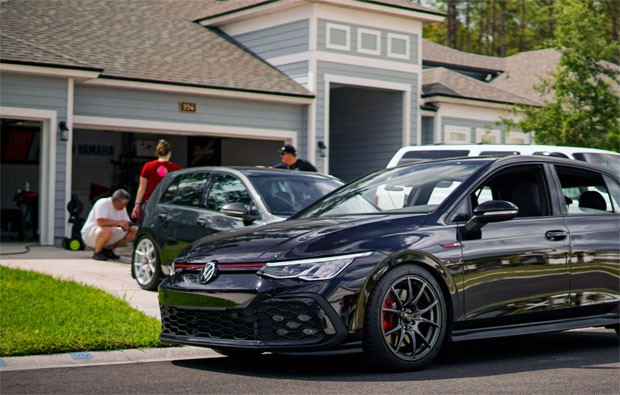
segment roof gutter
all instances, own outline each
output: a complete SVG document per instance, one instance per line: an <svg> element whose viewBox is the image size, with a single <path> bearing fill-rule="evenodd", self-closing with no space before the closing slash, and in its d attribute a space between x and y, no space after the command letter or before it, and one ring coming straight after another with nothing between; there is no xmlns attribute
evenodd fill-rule
<svg viewBox="0 0 620 395"><path fill-rule="evenodd" d="M71 66L55 64L46 64L31 62L12 61L10 60L2 59L0 62L0 71L5 72L10 72L67 78L73 78L77 81L81 81L99 77L103 69L99 68L76 66Z"/></svg>

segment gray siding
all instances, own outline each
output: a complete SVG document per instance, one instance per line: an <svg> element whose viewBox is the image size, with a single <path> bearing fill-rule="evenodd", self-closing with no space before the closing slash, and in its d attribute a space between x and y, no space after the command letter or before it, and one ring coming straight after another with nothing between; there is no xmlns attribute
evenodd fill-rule
<svg viewBox="0 0 620 395"><path fill-rule="evenodd" d="M362 57L381 59L399 62L417 64L419 63L418 44L418 35L386 29L382 29L361 25L342 23L335 20L330 20L318 19L317 44L317 50L329 52L350 54ZM331 48L327 48L326 44L327 38L327 32L326 28L327 22L350 27L350 50L346 51ZM380 44L381 42L380 54L376 55L358 52L358 42L357 37L359 28L364 28L380 32ZM409 59L402 59L387 56L388 50L388 44L387 39L388 33L393 33L401 35L405 35L409 37Z"/></svg>
<svg viewBox="0 0 620 395"><path fill-rule="evenodd" d="M299 131L302 127L306 127L303 123L305 106L288 104L260 102L186 95L125 90L120 89L96 87L76 86L74 111L76 115L108 117L195 124L211 124L226 126L264 128L283 130ZM196 113L184 113L179 111L179 105L180 101L196 103Z"/></svg>
<svg viewBox="0 0 620 395"><path fill-rule="evenodd" d="M312 92L313 88L309 86L309 66L308 61L303 61L282 65L276 66L279 70L304 87Z"/></svg>
<svg viewBox="0 0 620 395"><path fill-rule="evenodd" d="M325 96L330 93L325 91L325 74L356 77L378 81L393 82L407 84L411 84L410 111L410 141L413 142L417 141L417 119L418 113L417 80L418 77L416 73L408 73L389 70L342 64L319 61L317 69L316 116L316 141L321 140L325 141L325 127L324 122L325 110ZM391 147L384 147L385 152L382 154L389 158L394 154L395 150ZM395 146L400 147L402 143L402 137L399 135L397 139L390 143ZM370 167L362 170L369 171L375 169ZM375 115L382 117L381 113L375 111ZM398 107L402 109L402 104L398 102ZM318 168L322 165L319 161ZM383 166L388 163L386 161Z"/></svg>
<svg viewBox="0 0 620 395"><path fill-rule="evenodd" d="M257 55L265 59L308 51L309 47L309 20L306 19L277 26L259 30L234 36L237 41Z"/></svg>
<svg viewBox="0 0 620 395"><path fill-rule="evenodd" d="M3 73L0 77L2 81L2 88L0 92L0 102L3 106L50 110L57 111L57 123L67 118L67 79L14 73ZM64 236L65 220L65 205L66 176L65 172L67 143L58 139L50 143L56 144L56 172L54 214L54 237L57 245Z"/></svg>
<svg viewBox="0 0 620 395"><path fill-rule="evenodd" d="M371 171L384 168L391 157L400 147L402 136L402 92L372 90L359 88L340 88L331 90L330 103L330 139L328 143L330 151L330 173L346 181L350 181Z"/></svg>

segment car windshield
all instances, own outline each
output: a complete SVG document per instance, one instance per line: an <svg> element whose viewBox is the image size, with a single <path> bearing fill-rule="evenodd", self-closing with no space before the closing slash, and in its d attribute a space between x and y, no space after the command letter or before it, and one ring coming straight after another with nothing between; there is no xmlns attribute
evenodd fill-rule
<svg viewBox="0 0 620 395"><path fill-rule="evenodd" d="M431 212L443 202L455 189L478 169L489 161L483 160L450 160L452 161L430 162L378 171L347 185L333 194L322 199L301 214L298 218L310 218L352 215L383 214L424 213Z"/></svg>
<svg viewBox="0 0 620 395"><path fill-rule="evenodd" d="M268 173L264 174L254 173L247 176L258 191L270 212L275 215L287 217L299 211L335 189L344 184L335 179L317 175L296 173L291 174L277 173Z"/></svg>

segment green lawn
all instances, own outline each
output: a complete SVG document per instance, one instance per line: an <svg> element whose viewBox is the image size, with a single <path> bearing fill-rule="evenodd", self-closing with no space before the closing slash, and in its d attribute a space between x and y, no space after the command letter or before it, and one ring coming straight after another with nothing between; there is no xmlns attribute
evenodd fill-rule
<svg viewBox="0 0 620 395"><path fill-rule="evenodd" d="M159 340L160 324L158 320L132 308L127 302L99 290L71 281L59 280L47 275L0 266L0 357L83 351L112 350L131 348L143 348L160 346Z"/></svg>

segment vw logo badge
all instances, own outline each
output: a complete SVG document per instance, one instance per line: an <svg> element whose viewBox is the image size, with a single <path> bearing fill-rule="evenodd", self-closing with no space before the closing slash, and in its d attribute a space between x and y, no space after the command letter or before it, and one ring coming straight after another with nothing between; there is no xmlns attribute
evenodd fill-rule
<svg viewBox="0 0 620 395"><path fill-rule="evenodd" d="M199 279L201 283L206 283L216 276L217 272L216 263L215 261L211 261L207 263L206 263L201 271Z"/></svg>

